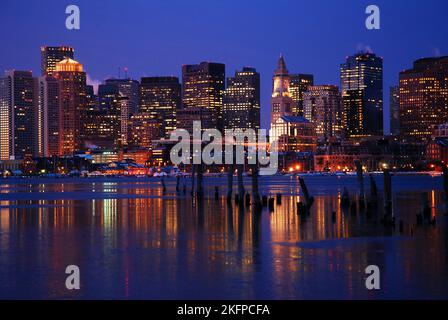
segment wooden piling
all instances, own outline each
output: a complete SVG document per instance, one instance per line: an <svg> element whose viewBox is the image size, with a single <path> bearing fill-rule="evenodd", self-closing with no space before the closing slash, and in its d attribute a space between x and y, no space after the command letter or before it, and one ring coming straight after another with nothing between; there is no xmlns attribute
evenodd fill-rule
<svg viewBox="0 0 448 320"><path fill-rule="evenodd" d="M252 175L251 179L252 183L252 196L254 205L258 208L262 207L261 203L259 191L259 185L258 181L259 169L257 164L256 164L252 166Z"/></svg>
<svg viewBox="0 0 448 320"><path fill-rule="evenodd" d="M448 167L444 165L443 166L443 177L444 195L445 211L445 215L448 215Z"/></svg>
<svg viewBox="0 0 448 320"><path fill-rule="evenodd" d="M358 184L359 188L359 204L361 209L365 207L365 202L364 183L363 168L361 162L358 160L356 160L355 163L357 175Z"/></svg>
<svg viewBox="0 0 448 320"><path fill-rule="evenodd" d="M218 186L215 186L215 193L214 194L215 200L218 200L219 198L219 190Z"/></svg>
<svg viewBox="0 0 448 320"><path fill-rule="evenodd" d="M203 165L202 163L198 165L197 180L197 196L198 198L202 198L203 196Z"/></svg>
<svg viewBox="0 0 448 320"><path fill-rule="evenodd" d="M243 178L244 165L240 164L241 165L237 165L237 171L238 187L238 191L240 202L244 201L244 196L245 192Z"/></svg>
<svg viewBox="0 0 448 320"><path fill-rule="evenodd" d="M385 169L383 170L384 182L384 198L385 218L384 216L385 223L391 223L393 220L392 199L392 187L390 170L389 169Z"/></svg>
<svg viewBox="0 0 448 320"><path fill-rule="evenodd" d="M304 195L305 202L305 206L308 213L309 213L311 208L314 203L314 197L310 196L308 189L305 182L302 178L299 177L299 181L303 195Z"/></svg>
<svg viewBox="0 0 448 320"><path fill-rule="evenodd" d="M233 182L234 166L235 165L231 164L229 166L228 164L227 181L227 200L228 202L231 201L232 197L233 187Z"/></svg>

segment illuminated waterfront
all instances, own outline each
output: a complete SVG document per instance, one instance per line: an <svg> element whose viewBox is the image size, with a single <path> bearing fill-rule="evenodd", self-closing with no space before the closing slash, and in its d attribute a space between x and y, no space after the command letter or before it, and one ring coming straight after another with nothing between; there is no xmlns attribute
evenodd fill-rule
<svg viewBox="0 0 448 320"><path fill-rule="evenodd" d="M233 201L229 206L224 198L226 178L206 178L206 196L202 204L191 199L188 179L186 194L175 192L175 179L166 179L167 190L164 195L159 179L67 179L53 180L33 179L1 180L0 188L0 298L67 298L230 299L294 299L327 298L355 299L368 298L448 298L448 241L447 218L443 216L442 177L418 176L397 176L393 178L394 192L394 214L405 223L402 231L381 225L382 209L373 214L344 212L340 206L340 197L344 186L356 194L356 177L311 177L305 177L311 193L317 198L310 216L305 222L296 215L296 204L300 199L300 189L296 177L263 178L260 183L261 194L283 193L282 203L271 214L266 207L260 215L255 215L250 207L240 208ZM427 192L437 220L437 226L424 225L416 228L416 215L422 210L422 192ZM365 289L365 266L377 264L382 270L382 291L370 292ZM65 289L65 267L71 264L79 265L81 272L81 290L73 293ZM220 198L214 199L214 186L220 187ZM381 176L377 176L378 185L381 189Z"/></svg>

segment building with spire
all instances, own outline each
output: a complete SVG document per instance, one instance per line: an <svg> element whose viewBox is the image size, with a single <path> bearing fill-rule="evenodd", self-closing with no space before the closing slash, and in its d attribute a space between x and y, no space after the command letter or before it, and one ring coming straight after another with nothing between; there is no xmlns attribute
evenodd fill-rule
<svg viewBox="0 0 448 320"><path fill-rule="evenodd" d="M290 84L290 78L289 71L287 70L285 61L283 55L280 56L276 70L274 71L273 82L273 89L271 99L271 128L277 121L281 116L293 116L293 110L294 102L292 98L289 90Z"/></svg>

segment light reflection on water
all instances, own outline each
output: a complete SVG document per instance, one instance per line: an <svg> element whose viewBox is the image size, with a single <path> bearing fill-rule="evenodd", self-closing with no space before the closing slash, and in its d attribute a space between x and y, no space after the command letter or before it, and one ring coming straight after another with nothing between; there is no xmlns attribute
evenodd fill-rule
<svg viewBox="0 0 448 320"><path fill-rule="evenodd" d="M0 298L167 298L282 299L327 298L355 299L372 298L448 298L448 240L445 217L441 215L443 194L436 188L426 190L438 222L436 226L415 227L415 217L421 210L421 193L398 187L394 196L394 212L398 221L403 219L404 231L381 225L382 205L371 215L341 209L340 201L342 186L335 178L321 187L318 181L310 181L310 191L317 196L310 217L303 221L296 213L296 203L301 200L296 181L286 178L270 182L262 181L261 190L264 195L284 191L282 202L271 214L266 207L259 216L249 207L240 208L233 201L229 205L221 195L216 201L213 196L213 185L220 185L222 196L225 179L209 182L205 200L201 202L191 198L190 193L176 195L173 181L167 181L168 190L164 195L158 181L148 183L128 182L58 183L2 184L0 193ZM364 269L371 264L379 265L382 272L382 291L368 292L364 285ZM65 266L75 264L80 267L82 288L78 293L65 290ZM42 192L47 193L49 200L42 199ZM354 187L351 179L347 185ZM328 187L337 192L327 192Z"/></svg>

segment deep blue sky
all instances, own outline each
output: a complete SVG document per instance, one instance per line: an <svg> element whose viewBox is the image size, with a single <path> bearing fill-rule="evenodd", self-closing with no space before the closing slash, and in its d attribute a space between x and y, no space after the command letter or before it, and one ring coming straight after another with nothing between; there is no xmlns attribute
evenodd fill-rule
<svg viewBox="0 0 448 320"><path fill-rule="evenodd" d="M448 54L448 0L317 0L309 1L295 0L129 0L125 1L111 0L42 0L38 1L0 0L0 70L13 69L32 70L37 76L40 72L40 57L39 46L44 45L70 45L75 47L76 59L82 63L91 78L100 81L116 75L119 66L129 68L129 75L134 78L152 75L181 75L181 64L190 64L202 61L225 62L227 76L232 75L237 68L247 65L256 67L262 75L262 121L264 127L268 127L271 78L279 54L284 53L289 71L297 73L314 73L316 84L339 84L339 65L346 56L368 47L384 58L384 77L385 108L388 112L389 86L397 82L399 71L411 66L416 58ZM81 12L81 31L70 31L65 28L65 7L70 4L79 5ZM365 28L365 9L370 4L377 4L381 10L381 31L370 31Z"/></svg>

